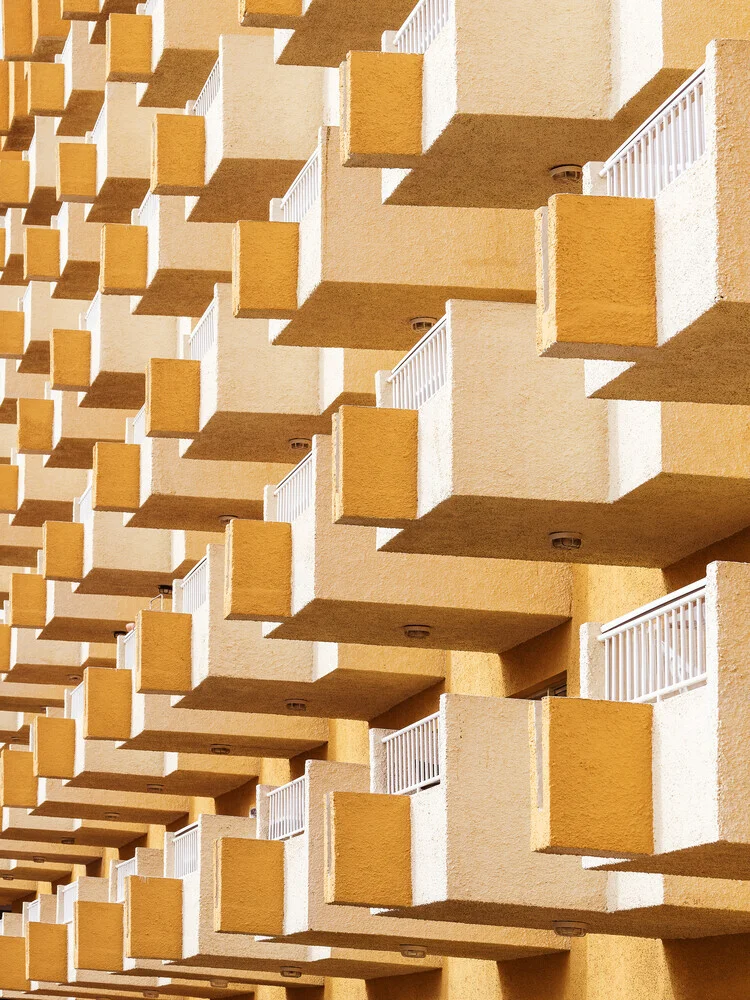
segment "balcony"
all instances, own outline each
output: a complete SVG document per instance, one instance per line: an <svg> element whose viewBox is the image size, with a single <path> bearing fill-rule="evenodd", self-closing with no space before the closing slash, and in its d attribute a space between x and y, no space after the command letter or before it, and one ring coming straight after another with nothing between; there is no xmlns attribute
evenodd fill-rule
<svg viewBox="0 0 750 1000"><path fill-rule="evenodd" d="M555 849L538 853L547 816L556 830L565 817L589 830L592 816L580 803L596 800L582 797L584 776L598 750L606 751L593 771L599 778L601 768L613 775L626 759L615 749L626 732L634 764L642 759L650 708L641 705L635 715L612 705L597 718L603 743L595 749L588 736L595 721L590 715L585 730L580 725L587 704L580 699L547 698L542 701L449 695L441 695L438 714L400 731L371 730L370 794L332 794L328 809L329 859L326 872L329 902L381 907L383 918L474 921L492 926L504 923L549 930L571 923L594 933L665 937L699 937L745 923L745 914L705 905L705 898L718 900L742 891L740 882L705 879L682 880L668 876L585 870L577 859ZM619 800L606 814L593 810L596 833L606 828L622 838L640 831L645 783L633 781L631 773L618 779ZM555 756L540 758L541 720L565 717L575 729L555 728ZM365 818L373 836L355 841L353 817ZM369 857L370 885L362 897L362 860ZM586 749L580 757L573 751L574 741L583 739ZM481 789L502 787L499 796L485 796ZM397 852L400 864L382 864ZM478 842L476 828L485 832ZM565 767L565 790L560 782Z"/></svg>
<svg viewBox="0 0 750 1000"><path fill-rule="evenodd" d="M26 155L29 166L29 202L23 213L23 223L27 226L49 226L52 217L56 215L60 206L56 193L56 163L57 139L55 135L55 119L51 117L36 117L34 133Z"/></svg>
<svg viewBox="0 0 750 1000"><path fill-rule="evenodd" d="M63 817L94 820L121 821L128 823L169 825L177 821L189 811L189 798L185 796L127 791L114 791L98 788L78 788L58 779L40 778L38 782L38 802L31 814L38 816Z"/></svg>
<svg viewBox="0 0 750 1000"><path fill-rule="evenodd" d="M4 219L2 249L0 253L0 261L2 268L0 275L0 286L6 285L15 286L28 284L27 280L24 275L24 254L23 249L24 229L22 221L24 210L20 208L7 208ZM23 288L14 290L17 295L23 294Z"/></svg>
<svg viewBox="0 0 750 1000"><path fill-rule="evenodd" d="M81 492L85 486L85 472L79 469L47 468L41 455L19 454L15 459L17 470L17 495L14 503L11 490L8 494L6 510L12 513L10 524L14 526L40 526L47 520L70 520L72 516L72 504L70 497Z"/></svg>
<svg viewBox="0 0 750 1000"><path fill-rule="evenodd" d="M48 580L46 584L46 609L39 625L39 638L53 640L96 643L113 643L115 632L123 631L128 623L133 621L144 602L143 598L127 596L97 595L74 592L72 583Z"/></svg>
<svg viewBox="0 0 750 1000"><path fill-rule="evenodd" d="M24 841L34 841L37 856L51 850L51 858L35 862L48 867L53 865L62 866L67 869L73 864L87 864L100 860L103 847L119 849L148 833L146 824L130 824L119 821L102 821L31 816L26 809L4 807L2 813L2 831L0 835L0 853L3 849L12 850L15 845L22 849ZM74 840L75 845L61 844L61 839ZM56 859L56 851L62 851L64 858Z"/></svg>
<svg viewBox="0 0 750 1000"><path fill-rule="evenodd" d="M179 439L161 439L146 437L147 414L144 407L128 426L128 445L101 444L95 449L94 490L94 510L128 511L125 523L130 527L215 531L222 525L221 518L235 516L260 517L262 510L262 492L269 475L283 474L288 466L269 463L212 462L209 468L204 462L179 457Z"/></svg>
<svg viewBox="0 0 750 1000"><path fill-rule="evenodd" d="M45 641L37 638L35 628L12 628L10 639L10 660L9 669L6 676L15 683L67 685L74 683L81 677L83 669L83 656L81 644L70 642L59 642Z"/></svg>
<svg viewBox="0 0 750 1000"><path fill-rule="evenodd" d="M169 754L210 754L223 757L293 757L324 745L328 739L328 723L326 719L292 717L280 714L255 714L253 704L245 711L235 697L232 709L208 710L176 707L168 692L179 693L189 685L189 664L183 654L183 647L190 644L190 633L184 628L187 615L156 611L139 614L134 631L119 642L118 667L129 669L132 682L123 688L122 670L96 678L102 686L103 697L117 697L121 714L128 714L129 728L120 724L109 733L103 732L101 737L120 740L119 747L136 750L154 750Z"/></svg>
<svg viewBox="0 0 750 1000"><path fill-rule="evenodd" d="M116 595L126 597L154 597L162 586L171 587L172 573L172 546L168 531L125 528L121 514L93 510L92 504L92 487L90 484L74 504L74 525L80 528L62 524L47 524L45 539L45 575L47 579L75 581L75 594Z"/></svg>
<svg viewBox="0 0 750 1000"><path fill-rule="evenodd" d="M66 788L97 789L143 794L150 805L164 807L164 796L205 796L215 798L244 785L259 773L259 760L243 757L229 757L218 761L214 755L184 754L122 749L110 740L95 738L99 724L95 715L105 709L95 680L85 681L72 691L67 701L65 725L41 721L35 729L36 773L42 778L58 778L63 780Z"/></svg>
<svg viewBox="0 0 750 1000"><path fill-rule="evenodd" d="M209 5L197 0L181 3L170 0L158 0L143 5L142 12L151 18L151 62L152 72L149 78L138 86L138 97L140 105L182 109L187 102L197 98L218 55L216 40L239 33L236 3L232 0L220 0Z"/></svg>
<svg viewBox="0 0 750 1000"><path fill-rule="evenodd" d="M370 719L443 679L448 668L442 650L404 650L397 647L342 646L304 642L269 642L263 638L262 623L224 620L224 545L209 545L207 555L183 581L176 583L174 611L191 616L191 657L190 690L175 697L174 706L189 710L230 711L245 703L259 713L292 714L301 709L306 717Z"/></svg>
<svg viewBox="0 0 750 1000"><path fill-rule="evenodd" d="M734 817L742 785L739 773L743 737L730 709L745 673L736 639L750 590L750 569L746 563L711 562L705 577L605 624L589 623L581 629L581 715L569 720L553 713L536 721L537 746L549 762L549 788L541 806L545 824L533 843L537 850L583 855L585 868L723 879L744 879L750 854L746 832ZM594 734L606 734L609 756L591 768L591 790L598 802L585 833L566 816L553 782L564 773L570 789L575 787L577 765L563 761L562 725L568 728L566 739L575 739L585 725L594 754ZM630 816L617 837L605 812L610 800L605 771L617 772L620 788L629 788ZM642 806L633 810L634 792L642 788ZM680 752L690 732L690 753ZM620 715L617 732L607 719ZM638 746L637 726L647 729Z"/></svg>
<svg viewBox="0 0 750 1000"><path fill-rule="evenodd" d="M273 204L272 222L240 222L236 228L233 291L237 317L271 319L271 337L274 344L367 349L410 350L425 328L424 321L443 314L446 300L454 295L469 299L532 302L535 296L531 254L532 214L497 210L417 207L395 211L382 204L379 174L375 171L349 170L341 165L338 147L339 129L323 127L318 148L279 205ZM388 245L387 255L372 249Z"/></svg>
<svg viewBox="0 0 750 1000"><path fill-rule="evenodd" d="M390 952L389 959L394 966L414 971L440 967L439 956L454 955L500 961L566 950L567 945L547 931L530 934L505 927L483 928L446 921L401 920L331 903L325 885L323 854L317 849L322 840L328 801L340 793L355 799L369 787L368 769L360 765L308 760L304 776L282 787L259 786L257 839L238 842L221 840L217 848L220 889L216 915L220 931L262 934L284 942L329 947L343 946ZM262 870L266 890L262 907L249 900L239 909L239 882L232 884L229 865L256 878ZM387 868L401 868L400 862L392 854ZM429 957L406 954L410 951L427 951ZM366 816L364 830L372 829Z"/></svg>
<svg viewBox="0 0 750 1000"><path fill-rule="evenodd" d="M93 462L93 449L98 441L123 442L126 419L132 415L132 410L101 409L87 410L79 406L74 393L58 390L48 390L47 395L51 405L51 426L45 425L45 434L48 426L51 432L50 449L44 460L45 468L64 468L91 469ZM19 446L21 441L20 432L21 420L25 407L23 400L19 406Z"/></svg>
<svg viewBox="0 0 750 1000"><path fill-rule="evenodd" d="M59 275L52 293L53 298L90 300L97 294L100 265L101 224L85 221L85 205L75 202L65 202L60 205L54 224L59 234Z"/></svg>
<svg viewBox="0 0 750 1000"><path fill-rule="evenodd" d="M136 410L142 406L145 398L144 370L150 357L170 358L176 354L178 335L177 321L173 318L132 316L127 298L97 293L85 312L85 330L55 330L52 335L53 355L51 363L51 376L53 387L80 391L79 405L84 408L127 409Z"/></svg>
<svg viewBox="0 0 750 1000"><path fill-rule="evenodd" d="M86 217L89 222L128 223L132 210L139 206L148 191L150 174L150 138L154 109L139 107L136 102L136 83L105 83L103 105L91 132L87 134L87 148L78 149L72 144L60 144L58 197L63 201L69 200L89 202L90 206ZM90 169L95 161L95 173Z"/></svg>
<svg viewBox="0 0 750 1000"><path fill-rule="evenodd" d="M82 136L94 127L103 103L106 71L104 46L90 43L88 25L81 21L71 21L68 35L61 56L61 61L64 68L64 109L57 123L57 135L62 136Z"/></svg>
<svg viewBox="0 0 750 1000"><path fill-rule="evenodd" d="M742 449L745 414L736 407L632 401L602 401L585 399L583 363L570 359L539 359L534 338L535 312L531 305L451 301L446 314L391 372L380 372L378 409L343 407L333 421L339 465L335 496L335 518L338 524L377 526L380 549L393 552L664 567L745 527L743 468L712 461L713 440L732 441L731 450ZM487 406L500 419L487 423ZM677 515L681 531L672 530Z"/></svg>
<svg viewBox="0 0 750 1000"><path fill-rule="evenodd" d="M42 530L39 526L25 527L11 525L9 515L0 515L0 557L6 565L18 567L37 567L37 555L42 545Z"/></svg>
<svg viewBox="0 0 750 1000"><path fill-rule="evenodd" d="M203 985L191 981L216 976L226 981L228 989L241 989L250 971L254 982L264 985L284 985L283 968L294 966L302 975L295 980L301 986L322 985L315 971L322 957L302 947L254 941L246 936L237 938L215 933L212 892L201 892L201 886L214 879L214 847L221 835L241 840L254 835L255 821L247 818L201 814L196 822L166 837L164 853L159 852L161 871L149 860L149 871L143 863L142 852L138 852L137 869L138 879L126 877L132 872L125 868L123 900L130 932L125 946L124 969L134 975L172 975L186 980L185 992L205 989ZM165 931L155 938L150 917L156 906L164 917Z"/></svg>
<svg viewBox="0 0 750 1000"><path fill-rule="evenodd" d="M745 94L747 41L722 41L709 44L705 66L658 108L606 162L586 165L590 180L584 197L554 199L538 215L538 279L544 304L538 321L541 350L549 356L586 358L586 390L590 397L746 404L750 399L744 388L725 376L745 353L747 303L750 293L743 273L729 248L735 244L730 218L744 217L744 191L737 193L733 174L725 169L729 156L746 156L735 94ZM593 237L606 242L607 251L595 262L587 250ZM705 253L702 234L711 232L711 252ZM626 233L628 250L619 242Z"/></svg>
<svg viewBox="0 0 750 1000"><path fill-rule="evenodd" d="M14 350L8 350L4 356L17 358L19 362L17 368L20 373L44 374L49 372L51 332L53 328L77 328L80 314L87 309L88 303L84 300L68 300L56 299L51 296L51 284L46 281L30 281L19 303L19 311L23 312L24 331L23 342Z"/></svg>
<svg viewBox="0 0 750 1000"><path fill-rule="evenodd" d="M268 488L265 523L234 521L229 526L226 615L229 620L265 620L265 634L278 638L382 645L426 649L506 650L566 621L571 614L570 567L539 563L505 562L433 556L420 557L376 551L374 528L342 526L331 523L332 458L330 437L315 437L311 456L275 489Z"/></svg>
<svg viewBox="0 0 750 1000"><path fill-rule="evenodd" d="M240 21L245 26L274 28L276 56L279 63L290 65L304 65L338 67L351 49L379 49L383 32L396 29L404 21L413 5L413 0L380 0L363 8L351 0L342 3L304 3L291 0L282 4L261 0L241 0Z"/></svg>
<svg viewBox="0 0 750 1000"><path fill-rule="evenodd" d="M187 194L186 216L193 222L235 222L241 219L267 220L269 199L281 197L305 162L316 140L320 121L330 120L330 88L326 89L326 77L321 69L276 66L273 57L273 39L268 33L238 35L236 31L221 35L210 73L188 116L157 116L155 136L155 190L166 195ZM246 93L256 93L256 100L248 107Z"/></svg>
<svg viewBox="0 0 750 1000"><path fill-rule="evenodd" d="M308 446L312 435L330 430L330 413L343 402L374 403L374 373L384 360L382 352L303 348L290 349L269 344L267 321L234 319L229 284L216 284L211 304L194 326L180 362L150 364L148 371L149 396L151 403L151 433L156 436L182 436L181 456L195 459L288 462ZM196 362L200 362L200 375L196 377Z"/></svg>
<svg viewBox="0 0 750 1000"><path fill-rule="evenodd" d="M659 0L656 19L638 35L628 29L629 13L610 22L605 4L578 2L572 22L560 8L529 27L523 14L511 18L501 0L492 0L485 13L487 20L478 19L472 0L420 0L395 35L384 38L383 51L349 51L344 68L346 101L343 153L348 166L383 168L384 198L392 205L459 205L533 209L555 193L577 190L584 162L605 159L647 116L698 68L709 40L738 35L739 4L719 12L714 8L689 19L677 0ZM547 84L518 87L518 80L548 80ZM660 54L649 62L642 58L646 50ZM517 46L519 31L523 31L527 44Z"/></svg>

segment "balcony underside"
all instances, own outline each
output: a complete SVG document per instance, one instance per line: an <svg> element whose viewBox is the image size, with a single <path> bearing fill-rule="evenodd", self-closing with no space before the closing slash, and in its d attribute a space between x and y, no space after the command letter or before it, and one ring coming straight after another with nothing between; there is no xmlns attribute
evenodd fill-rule
<svg viewBox="0 0 750 1000"><path fill-rule="evenodd" d="M89 300L93 298L98 289L100 267L98 261L79 261L69 260L63 269L60 277L53 287L52 294L52 299L68 299Z"/></svg>
<svg viewBox="0 0 750 1000"><path fill-rule="evenodd" d="M138 299L132 314L139 316L202 316L213 300L215 284L231 282L231 272L219 270L190 270L160 268L154 275L147 289ZM190 234L188 228L186 237Z"/></svg>
<svg viewBox="0 0 750 1000"><path fill-rule="evenodd" d="M296 438L310 439L317 434L329 434L331 430L331 417L311 414L269 413L253 413L245 411L223 411L214 414L182 454L183 458L194 459L283 463L293 461L293 454L290 450L289 441Z"/></svg>
<svg viewBox="0 0 750 1000"><path fill-rule="evenodd" d="M145 375L141 372L113 371L101 371L96 376L91 386L87 388L79 405L83 408L130 409L137 411L143 406L145 399Z"/></svg>
<svg viewBox="0 0 750 1000"><path fill-rule="evenodd" d="M750 880L750 844L740 844L716 841L666 853L624 860L600 858L587 860L586 867L593 870L653 873L680 876L690 876L721 879Z"/></svg>
<svg viewBox="0 0 750 1000"><path fill-rule="evenodd" d="M451 299L534 303L536 293L530 288L515 289L464 287L444 285L403 285L368 283L363 281L339 282L323 280L284 326L272 326L272 342L279 345L333 347L406 351L411 349L419 338L412 329L410 322L415 317L424 316L441 317L445 312L445 302Z"/></svg>
<svg viewBox="0 0 750 1000"><path fill-rule="evenodd" d="M443 607L379 603L364 601L315 598L283 623L268 623L266 634L274 638L327 642L411 646L415 642L406 638L403 631L404 625L417 622L431 625L430 635L418 641L420 648L499 652L511 648L563 623L567 618L562 616Z"/></svg>
<svg viewBox="0 0 750 1000"><path fill-rule="evenodd" d="M89 570L84 577L75 587L75 594L82 594L145 597L153 597L158 595L158 586L171 583L171 569L151 570L120 569L114 566L98 566Z"/></svg>
<svg viewBox="0 0 750 1000"><path fill-rule="evenodd" d="M527 498L477 497L452 497L379 543L382 550L396 552L654 567L666 567L714 542L734 534L750 523L746 480L661 474L614 503L567 503ZM549 533L564 529L581 533L584 542L579 550L558 551L550 547Z"/></svg>
<svg viewBox="0 0 750 1000"><path fill-rule="evenodd" d="M138 102L141 107L172 108L183 108L188 101L194 101L200 93L217 59L218 49L199 50L175 48L164 50Z"/></svg>
<svg viewBox="0 0 750 1000"><path fill-rule="evenodd" d="M132 514L127 521L128 527L144 527L177 530L217 531L222 530L221 516L230 514L243 519L263 519L263 498L233 498L225 499L210 497L164 494L151 494L142 504L138 511Z"/></svg>
<svg viewBox="0 0 750 1000"><path fill-rule="evenodd" d="M91 222L114 223L130 224L132 210L140 207L149 189L149 179L138 177L107 177L99 191L87 214L86 221Z"/></svg>
<svg viewBox="0 0 750 1000"><path fill-rule="evenodd" d="M230 159L224 158L197 198L188 200L192 206L186 216L190 222L220 222L231 223L241 220L267 221L270 199L283 197L305 163L305 159Z"/></svg>
<svg viewBox="0 0 750 1000"><path fill-rule="evenodd" d="M355 671L337 668L329 674L313 682L243 678L236 676L208 677L178 702L180 708L219 711L236 710L237 702L252 705L255 712L268 713L283 711L286 701L304 699L307 704L305 716L325 718L329 717L370 720L410 697L435 685L441 679L433 675Z"/></svg>

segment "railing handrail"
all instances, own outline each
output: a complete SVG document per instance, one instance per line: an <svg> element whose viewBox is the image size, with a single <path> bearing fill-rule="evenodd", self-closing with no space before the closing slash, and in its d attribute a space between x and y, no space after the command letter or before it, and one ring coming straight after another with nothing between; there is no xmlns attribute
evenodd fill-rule
<svg viewBox="0 0 750 1000"><path fill-rule="evenodd" d="M282 840L303 833L305 829L305 816L307 800L307 779L305 775L272 790L267 795L269 811L269 826L268 839L273 840Z"/></svg>
<svg viewBox="0 0 750 1000"><path fill-rule="evenodd" d="M144 405L135 415L130 423L131 433L130 435L131 439L130 443L135 444L142 444L146 438L145 428L146 410Z"/></svg>
<svg viewBox="0 0 750 1000"><path fill-rule="evenodd" d="M395 50L400 53L415 54L423 54L434 40L440 33L450 18L450 10L451 0L419 0L401 27L396 33L393 39L393 45Z"/></svg>
<svg viewBox="0 0 750 1000"><path fill-rule="evenodd" d="M598 638L602 642L608 637L616 635L639 623L644 622L683 604L692 596L699 596L701 591L705 592L706 584L706 577L655 600L603 625Z"/></svg>
<svg viewBox="0 0 750 1000"><path fill-rule="evenodd" d="M440 713L437 712L382 738L386 753L386 789L388 794L409 794L437 784L441 781L440 766Z"/></svg>
<svg viewBox="0 0 750 1000"><path fill-rule="evenodd" d="M205 116L219 93L221 84L221 75L220 56L212 68L206 81L194 103L190 114L197 116Z"/></svg>
<svg viewBox="0 0 750 1000"><path fill-rule="evenodd" d="M118 863L115 867L115 876L116 886L115 884L116 897L115 902L124 902L125 894L125 877L137 874L137 860L135 854L133 857L124 861Z"/></svg>
<svg viewBox="0 0 750 1000"><path fill-rule="evenodd" d="M214 298L194 328L188 340L188 359L201 361L215 341L217 332L218 303L216 298Z"/></svg>
<svg viewBox="0 0 750 1000"><path fill-rule="evenodd" d="M447 329L447 316L443 316L426 333L415 346L399 363L393 370L388 378L388 382L392 387L392 405L396 408L417 409L437 392L447 381L447 358L448 352Z"/></svg>
<svg viewBox="0 0 750 1000"><path fill-rule="evenodd" d="M208 556L204 556L180 582L181 604L180 609L181 613L192 613L204 605L208 597Z"/></svg>
<svg viewBox="0 0 750 1000"><path fill-rule="evenodd" d="M300 223L309 209L320 196L322 180L322 163L320 146L318 144L288 189L281 201L281 210L283 221Z"/></svg>
<svg viewBox="0 0 750 1000"><path fill-rule="evenodd" d="M618 702L656 703L667 697L692 690L707 683L706 633L705 620L706 594L705 579L680 589L606 625L599 637L603 644L604 660L604 699Z"/></svg>
<svg viewBox="0 0 750 1000"><path fill-rule="evenodd" d="M135 640L136 630L134 627L122 637L123 642L124 668L134 670L136 657L136 644Z"/></svg>
<svg viewBox="0 0 750 1000"><path fill-rule="evenodd" d="M388 734L382 738L382 743L386 744L397 739L397 738L406 734L440 717L440 712L436 712L401 729Z"/></svg>
<svg viewBox="0 0 750 1000"><path fill-rule="evenodd" d="M414 346L398 363L392 370L386 381L392 382L397 375L424 346L426 342L434 336L438 331L444 327L447 321L447 315L445 315L432 325Z"/></svg>
<svg viewBox="0 0 750 1000"><path fill-rule="evenodd" d="M700 77L705 75L705 64L700 67L669 97L630 135L606 161L600 172L600 177L605 177L607 172L621 156L623 152L653 125L662 115L676 104L686 91L690 89Z"/></svg>
<svg viewBox="0 0 750 1000"><path fill-rule="evenodd" d="M292 521L302 513L309 505L312 499L314 485L312 471L313 452L311 451L277 484L273 494L276 501L276 521ZM298 495L295 495L295 487Z"/></svg>
<svg viewBox="0 0 750 1000"><path fill-rule="evenodd" d="M195 822L175 833L172 839L172 857L173 877L180 878L198 870L199 862L199 824Z"/></svg>
<svg viewBox="0 0 750 1000"><path fill-rule="evenodd" d="M67 885L60 886L59 890L61 906L61 919L62 923L67 923L73 920L74 914L74 905L78 898L78 891L79 885L77 880Z"/></svg>
<svg viewBox="0 0 750 1000"><path fill-rule="evenodd" d="M84 712L85 698L85 686L83 681L71 691L69 701L70 718L78 722L82 722Z"/></svg>

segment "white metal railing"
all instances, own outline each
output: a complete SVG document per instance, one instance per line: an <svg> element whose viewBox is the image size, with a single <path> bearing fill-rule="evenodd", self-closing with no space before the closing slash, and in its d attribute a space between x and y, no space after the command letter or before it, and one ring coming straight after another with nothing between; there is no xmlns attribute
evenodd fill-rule
<svg viewBox="0 0 750 1000"><path fill-rule="evenodd" d="M396 408L417 409L437 392L445 383L447 376L448 339L447 330L447 317L443 317L429 330L393 370L388 380L392 387L392 405Z"/></svg>
<svg viewBox="0 0 750 1000"><path fill-rule="evenodd" d="M93 517L92 494L92 484L89 484L81 496L77 500L75 506L76 522L82 524L88 523Z"/></svg>
<svg viewBox="0 0 750 1000"><path fill-rule="evenodd" d="M191 113L196 116L205 116L219 93L221 84L221 72L220 61L218 58L193 106Z"/></svg>
<svg viewBox="0 0 750 1000"><path fill-rule="evenodd" d="M705 578L605 625L599 637L604 644L605 660L605 700L653 703L702 685L706 683Z"/></svg>
<svg viewBox="0 0 750 1000"><path fill-rule="evenodd" d="M701 68L659 108L606 162L600 174L607 179L607 194L611 196L638 197L654 197L673 180L688 169L706 150L704 99L705 66Z"/></svg>
<svg viewBox="0 0 750 1000"><path fill-rule="evenodd" d="M115 887L116 897L115 902L122 903L125 899L125 882L126 878L137 874L137 866L136 857L135 857L119 863L115 866L115 879L116 883Z"/></svg>
<svg viewBox="0 0 750 1000"><path fill-rule="evenodd" d="M143 445L146 440L146 412L144 405L132 420L130 437L131 437L130 443L134 444Z"/></svg>
<svg viewBox="0 0 750 1000"><path fill-rule="evenodd" d="M314 478L313 453L311 452L278 484L274 492L276 503L276 521L285 521L290 523L303 513L312 502L314 489Z"/></svg>
<svg viewBox="0 0 750 1000"><path fill-rule="evenodd" d="M214 299L196 325L189 339L187 353L188 359L201 361L216 340L218 312L217 300Z"/></svg>
<svg viewBox="0 0 750 1000"><path fill-rule="evenodd" d="M90 135L91 135L91 143L96 144L100 142L103 138L102 134L106 117L106 100L105 100L99 113Z"/></svg>
<svg viewBox="0 0 750 1000"><path fill-rule="evenodd" d="M74 917L74 905L78 898L78 880L68 885L62 886L58 889L60 900L60 918L62 923L71 923Z"/></svg>
<svg viewBox="0 0 750 1000"><path fill-rule="evenodd" d="M321 194L322 169L321 162L320 147L317 147L291 185L281 203L282 221L300 223L306 214Z"/></svg>
<svg viewBox="0 0 750 1000"><path fill-rule="evenodd" d="M273 840L282 840L305 832L305 821L307 788L306 777L304 776L277 788L268 793L269 818L269 830L268 839Z"/></svg>
<svg viewBox="0 0 750 1000"><path fill-rule="evenodd" d="M181 595L181 613L191 614L198 610L206 601L208 596L208 558L204 557L179 584Z"/></svg>
<svg viewBox="0 0 750 1000"><path fill-rule="evenodd" d="M123 650L124 666L126 669L135 670L136 662L136 630L135 628L123 635Z"/></svg>
<svg viewBox="0 0 750 1000"><path fill-rule="evenodd" d="M26 916L27 923L35 922L39 922L41 917L41 899L36 899L27 905Z"/></svg>
<svg viewBox="0 0 750 1000"><path fill-rule="evenodd" d="M85 330L92 331L101 326L101 318L102 298L101 294L96 293L85 313Z"/></svg>
<svg viewBox="0 0 750 1000"><path fill-rule="evenodd" d="M178 878L188 875L198 870L199 860L199 825L195 823L174 834L172 843L173 851L173 877Z"/></svg>
<svg viewBox="0 0 750 1000"><path fill-rule="evenodd" d="M451 14L451 0L420 0L395 36L393 43L397 52L412 54L423 54L449 21Z"/></svg>
<svg viewBox="0 0 750 1000"><path fill-rule="evenodd" d="M440 779L439 742L440 736L439 713L436 713L401 730L384 737L382 741L386 750L386 778L388 794L408 794L438 784Z"/></svg>
<svg viewBox="0 0 750 1000"><path fill-rule="evenodd" d="M78 723L82 723L84 712L84 691L85 687L84 683L80 683L76 688L71 691L69 705L70 718L74 720Z"/></svg>
<svg viewBox="0 0 750 1000"><path fill-rule="evenodd" d="M151 227L154 222L158 212L159 204L159 196L150 191L145 197L138 210L138 226Z"/></svg>

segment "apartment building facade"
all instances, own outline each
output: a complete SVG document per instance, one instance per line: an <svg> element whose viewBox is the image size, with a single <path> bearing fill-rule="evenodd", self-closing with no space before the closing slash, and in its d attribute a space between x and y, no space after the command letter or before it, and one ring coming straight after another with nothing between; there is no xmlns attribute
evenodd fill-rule
<svg viewBox="0 0 750 1000"><path fill-rule="evenodd" d="M750 10L744 0L574 0L566 5L493 0L0 0L0 998L152 1000L746 1000L750 995L750 798L747 693L750 676L750 210Z"/></svg>

